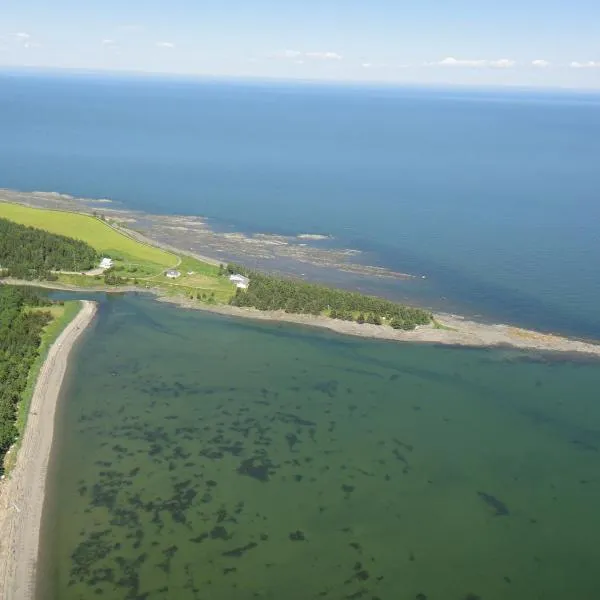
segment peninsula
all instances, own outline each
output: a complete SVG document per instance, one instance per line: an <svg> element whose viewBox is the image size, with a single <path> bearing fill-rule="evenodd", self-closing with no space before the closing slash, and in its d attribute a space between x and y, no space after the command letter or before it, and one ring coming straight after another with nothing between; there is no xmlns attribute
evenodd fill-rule
<svg viewBox="0 0 600 600"><path fill-rule="evenodd" d="M112 267L100 271L91 264L87 270L64 269L40 276L37 272L27 278L5 271L5 283L24 283L57 289L109 291L145 291L155 294L160 300L188 308L207 310L239 317L283 321L325 328L344 334L405 342L419 342L478 347L501 346L552 352L584 353L600 356L600 345L505 325L490 325L467 320L455 315L435 314L423 309L406 306L375 297L308 283L297 278L285 278L247 269L239 265L225 265L216 260L174 248L150 239L103 214L92 215L68 211L41 209L5 201L0 196L0 219L63 236L75 237L95 250L97 265L102 258L110 258ZM238 289L230 279L232 273L246 276L251 280L247 289Z"/></svg>

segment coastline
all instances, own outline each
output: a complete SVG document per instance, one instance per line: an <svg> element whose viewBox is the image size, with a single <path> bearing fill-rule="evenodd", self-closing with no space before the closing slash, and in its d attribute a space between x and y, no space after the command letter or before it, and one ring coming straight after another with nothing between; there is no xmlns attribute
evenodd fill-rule
<svg viewBox="0 0 600 600"><path fill-rule="evenodd" d="M490 324L470 320L459 315L444 313L434 313L434 321L437 325L418 326L412 331L396 330L388 326L382 326L345 321L323 316L289 313L282 311L261 311L257 309L218 304L207 304L181 296L167 296L158 288L142 288L133 286L86 288L61 284L10 279L5 279L0 282L12 285L25 285L43 288L84 293L88 292L113 293L136 293L151 294L156 297L156 301L174 305L186 309L201 310L239 318L280 322L286 322L301 325L328 329L340 334L366 338L408 343L424 343L477 348L507 347L522 350L568 354L572 353L583 354L600 358L600 342L570 338L552 333L545 333L506 324Z"/></svg>
<svg viewBox="0 0 600 600"><path fill-rule="evenodd" d="M96 313L96 303L84 300L81 309L53 343L38 376L30 406L28 422L22 440L15 467L0 485L0 597L4 600L32 600L35 588L36 566L48 463L53 439L55 413L62 383L68 364L69 355L78 338L92 321Z"/></svg>
<svg viewBox="0 0 600 600"><path fill-rule="evenodd" d="M286 322L309 326L325 328L340 334L400 342L425 343L479 348L484 347L506 347L543 352L576 353L600 357L600 340L570 337L552 332L542 332L506 324L475 321L457 314L435 313L433 324L420 326L413 331L396 330L388 326L363 324L307 314L292 314L281 311L261 311L251 308L240 308L221 303L213 304L191 300L184 296L173 296L148 281L145 286L139 285L108 286L104 285L80 286L79 282L71 284L66 283L7 279L0 279L0 284L25 285L57 290L90 293L147 293L156 296L158 301L174 304L185 308L211 311L236 317ZM88 214L94 209L93 215L97 215L97 205L92 200L78 199L53 193L41 192L17 192L0 188L0 200L29 207ZM105 209L103 213L112 229L118 233L147 246L152 246L178 255L193 258L215 266L223 261L215 259L198 253L191 247L187 250L147 232L143 233L122 224L136 219L119 219L114 215L129 214L138 216L142 214L113 209ZM180 224L190 219L195 222L196 217L175 216L171 217L179 224L171 229L187 229ZM223 234L230 237L239 234ZM338 264L336 269L345 270Z"/></svg>
<svg viewBox="0 0 600 600"><path fill-rule="evenodd" d="M340 334L374 339L408 343L424 343L477 348L505 347L533 351L584 354L600 358L600 344L529 330L503 324L486 324L465 319L457 315L445 314L434 314L435 325L421 325L410 331L396 330L388 326L383 326L344 321L323 316L287 313L283 311L262 311L252 308L244 308L226 305L216 305L200 304L186 298L161 296L156 300L188 309L203 310L235 317L278 322L285 322L314 327L325 328Z"/></svg>

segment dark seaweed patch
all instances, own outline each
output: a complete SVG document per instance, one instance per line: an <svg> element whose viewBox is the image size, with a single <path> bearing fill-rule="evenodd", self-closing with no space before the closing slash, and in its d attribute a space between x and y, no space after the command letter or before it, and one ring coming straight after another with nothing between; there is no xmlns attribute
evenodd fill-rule
<svg viewBox="0 0 600 600"><path fill-rule="evenodd" d="M300 426L313 427L317 427L315 422L303 419L298 416L294 414L290 413L276 412L275 417L279 420L285 423L289 423L294 424Z"/></svg>
<svg viewBox="0 0 600 600"><path fill-rule="evenodd" d="M497 498L492 495L488 494L484 492L477 492L480 498L491 508L495 511L495 516L509 516L510 512L505 504Z"/></svg>
<svg viewBox="0 0 600 600"><path fill-rule="evenodd" d="M259 545L254 542L250 542L244 546L240 547L227 551L223 552L222 555L226 557L233 557L237 558L241 557L248 551L257 547Z"/></svg>
<svg viewBox="0 0 600 600"><path fill-rule="evenodd" d="M216 526L210 531L210 535L211 539L218 539L227 540L231 538L231 535L228 534L226 529L222 526Z"/></svg>
<svg viewBox="0 0 600 600"><path fill-rule="evenodd" d="M270 460L263 456L256 456L245 460L241 463L237 470L239 474L248 476L263 482L267 482L274 471L274 467Z"/></svg>
<svg viewBox="0 0 600 600"><path fill-rule="evenodd" d="M293 452L294 450L294 446L299 442L299 438L294 434L292 433L288 433L285 437L287 443L290 451Z"/></svg>

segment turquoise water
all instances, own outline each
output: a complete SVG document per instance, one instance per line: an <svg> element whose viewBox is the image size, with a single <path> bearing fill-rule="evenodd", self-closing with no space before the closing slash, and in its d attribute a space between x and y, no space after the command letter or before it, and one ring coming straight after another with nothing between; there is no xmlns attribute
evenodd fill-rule
<svg viewBox="0 0 600 600"><path fill-rule="evenodd" d="M0 187L61 191L77 195L115 199L142 211L207 215L214 225L247 231L334 234L338 244L368 251L367 261L428 277L387 287L386 293L437 308L487 316L492 319L600 339L599 219L600 95L590 93L452 89L385 88L250 82L188 81L171 79L52 75L14 75L0 74Z"/></svg>
<svg viewBox="0 0 600 600"><path fill-rule="evenodd" d="M255 323L171 308L141 297L104 299L94 327L86 333L72 361L59 410L43 534L38 595L39 600L278 599L511 600L595 598L600 587L598 534L600 491L600 363L561 361L505 350L473 350L387 343L350 338L288 325Z"/></svg>

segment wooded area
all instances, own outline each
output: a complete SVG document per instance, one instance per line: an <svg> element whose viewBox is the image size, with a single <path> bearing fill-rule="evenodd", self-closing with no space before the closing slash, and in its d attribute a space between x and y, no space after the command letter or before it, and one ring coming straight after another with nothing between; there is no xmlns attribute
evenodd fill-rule
<svg viewBox="0 0 600 600"><path fill-rule="evenodd" d="M3 274L23 279L56 279L51 271L66 271L79 272L94 268L99 258L96 251L85 242L60 235L53 234L39 229L18 224L8 220L0 218L0 268Z"/></svg>
<svg viewBox="0 0 600 600"><path fill-rule="evenodd" d="M238 273L250 277L250 284L247 290L238 289L230 304L241 307L248 306L263 310L284 310L289 313L300 313L317 315L326 314L332 318L359 322L357 323L388 324L394 328L407 330L414 329L417 325L430 323L433 315L428 311L399 304L381 298L292 279L278 277L246 269L239 265L231 264L226 267L227 274Z"/></svg>
<svg viewBox="0 0 600 600"><path fill-rule="evenodd" d="M30 289L0 285L0 473L2 469L2 463L7 450L14 442L17 435L15 424L18 403L26 386L30 370L39 350L43 328L52 319L49 311L31 310L31 307L43 306L49 303Z"/></svg>

